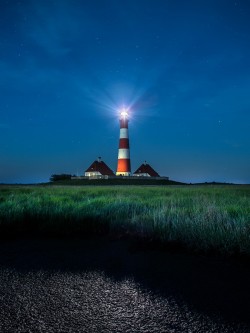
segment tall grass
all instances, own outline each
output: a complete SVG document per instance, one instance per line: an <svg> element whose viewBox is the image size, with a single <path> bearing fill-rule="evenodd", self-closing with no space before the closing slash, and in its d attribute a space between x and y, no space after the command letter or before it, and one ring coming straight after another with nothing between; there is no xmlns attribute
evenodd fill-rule
<svg viewBox="0 0 250 333"><path fill-rule="evenodd" d="M21 234L28 232L33 232L39 234L48 233L61 234L112 233L135 235L164 242L173 242L198 250L209 251L213 250L223 253L245 253L250 255L250 186L186 186L164 187L159 186L151 187L125 186L93 187L89 186L79 187L62 187L58 186L44 187L40 186L28 187L2 187L0 189L0 233Z"/></svg>

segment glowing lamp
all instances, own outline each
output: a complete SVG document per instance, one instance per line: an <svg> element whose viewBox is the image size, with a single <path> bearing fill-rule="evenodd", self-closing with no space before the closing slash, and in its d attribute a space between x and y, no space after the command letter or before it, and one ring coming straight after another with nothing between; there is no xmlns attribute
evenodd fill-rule
<svg viewBox="0 0 250 333"><path fill-rule="evenodd" d="M128 117L128 114L127 109L123 108L120 113L121 116L124 117Z"/></svg>

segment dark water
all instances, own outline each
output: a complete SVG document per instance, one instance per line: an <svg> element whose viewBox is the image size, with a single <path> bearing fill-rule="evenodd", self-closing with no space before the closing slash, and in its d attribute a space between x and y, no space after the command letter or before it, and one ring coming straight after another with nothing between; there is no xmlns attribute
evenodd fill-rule
<svg viewBox="0 0 250 333"><path fill-rule="evenodd" d="M143 251L130 242L102 240L39 240L5 241L0 244L0 332L7 332L241 332L250 332L250 269L247 263L230 262L213 258L155 251Z"/></svg>

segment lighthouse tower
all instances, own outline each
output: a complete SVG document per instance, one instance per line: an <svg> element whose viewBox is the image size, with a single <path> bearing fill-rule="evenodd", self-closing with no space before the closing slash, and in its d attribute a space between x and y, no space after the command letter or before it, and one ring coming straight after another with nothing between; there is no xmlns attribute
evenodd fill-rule
<svg viewBox="0 0 250 333"><path fill-rule="evenodd" d="M128 124L128 113L127 111L124 107L120 114L120 136L119 143L118 158L118 162L116 174L118 176L122 175L123 176L130 176L131 174L130 154L129 145Z"/></svg>

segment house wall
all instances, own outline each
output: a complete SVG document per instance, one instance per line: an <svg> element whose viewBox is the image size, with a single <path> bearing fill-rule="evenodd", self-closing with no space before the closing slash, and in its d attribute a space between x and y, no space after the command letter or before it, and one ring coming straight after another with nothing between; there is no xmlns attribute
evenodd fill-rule
<svg viewBox="0 0 250 333"><path fill-rule="evenodd" d="M101 173L98 171L95 171L91 172L85 172L85 176L88 177L94 177L101 176Z"/></svg>

